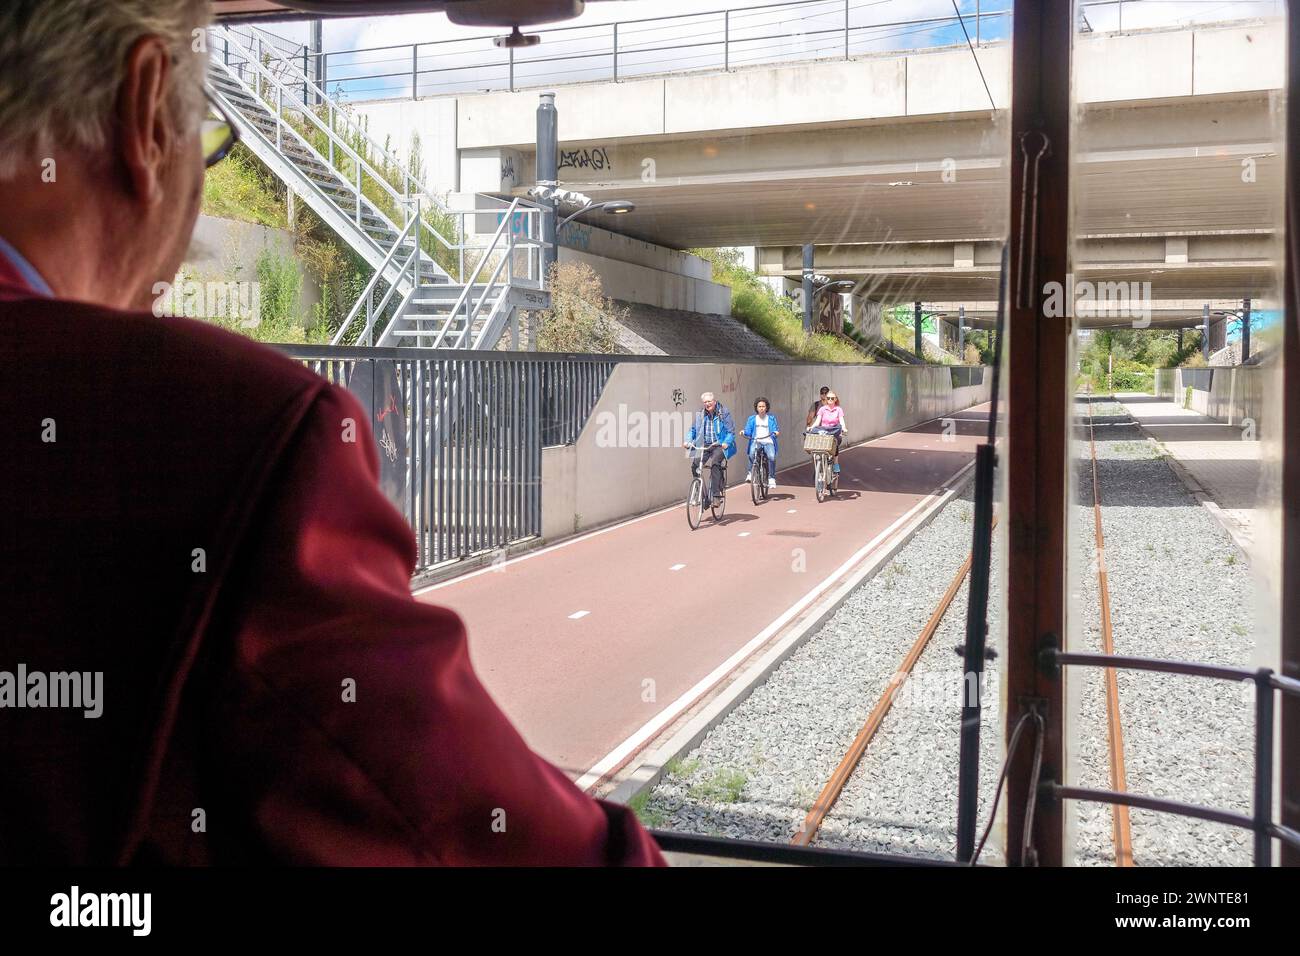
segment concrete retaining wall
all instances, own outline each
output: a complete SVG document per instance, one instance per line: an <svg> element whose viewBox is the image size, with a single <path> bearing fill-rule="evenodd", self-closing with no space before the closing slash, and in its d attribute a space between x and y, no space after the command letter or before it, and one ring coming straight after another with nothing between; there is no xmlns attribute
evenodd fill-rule
<svg viewBox="0 0 1300 956"><path fill-rule="evenodd" d="M819 366L813 365L628 362L617 365L576 444L543 450L543 538L553 539L650 511L684 499L690 471L681 445L703 391L710 390L730 408L740 431L758 396L768 397L782 428L778 469L804 461L800 437L807 409L822 385L830 385L841 397L851 442L855 444L987 401L991 376L984 370L982 384L954 388L948 367ZM728 476L732 484L743 481L745 440L741 439Z"/></svg>
<svg viewBox="0 0 1300 956"><path fill-rule="evenodd" d="M264 249L270 249L278 258L294 262L302 278L301 314L305 318L311 315L312 306L320 300L320 289L314 278L304 269L295 252L292 233L286 230L205 215L199 215L181 268L189 278L201 282L211 281L226 282L252 282L258 279L257 262Z"/></svg>
<svg viewBox="0 0 1300 956"><path fill-rule="evenodd" d="M1270 367L1249 366L1227 366L1186 370L1193 373L1185 376L1183 369L1157 369L1155 376L1156 395L1227 424L1236 424L1247 418L1253 419L1258 427L1266 416L1263 414L1268 375L1273 371ZM1210 388L1191 387L1190 404L1187 403L1187 387L1195 382L1199 386L1206 377L1210 378Z"/></svg>
<svg viewBox="0 0 1300 956"><path fill-rule="evenodd" d="M578 261L588 263L600 277L603 295L610 298L668 309L726 315L731 314L731 288L708 280L647 267L630 262L602 257L562 246L558 251L559 263Z"/></svg>

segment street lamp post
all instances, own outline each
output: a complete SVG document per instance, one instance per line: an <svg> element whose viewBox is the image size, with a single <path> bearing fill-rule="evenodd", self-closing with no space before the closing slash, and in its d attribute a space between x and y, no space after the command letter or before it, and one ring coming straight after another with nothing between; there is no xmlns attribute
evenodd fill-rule
<svg viewBox="0 0 1300 956"><path fill-rule="evenodd" d="M556 229L554 193L557 187L558 143L558 114L554 103L555 93L545 91L541 95L536 117L536 131L537 149L535 167L535 178L539 191L538 201L547 211L542 213L542 281L549 281L551 267L557 259L556 238Z"/></svg>
<svg viewBox="0 0 1300 956"><path fill-rule="evenodd" d="M914 303L914 351L918 359L924 359L923 350L922 323L923 321L922 304L919 300Z"/></svg>
<svg viewBox="0 0 1300 956"><path fill-rule="evenodd" d="M1242 327L1241 363L1245 364L1250 354L1251 301L1252 300L1248 297L1243 300Z"/></svg>

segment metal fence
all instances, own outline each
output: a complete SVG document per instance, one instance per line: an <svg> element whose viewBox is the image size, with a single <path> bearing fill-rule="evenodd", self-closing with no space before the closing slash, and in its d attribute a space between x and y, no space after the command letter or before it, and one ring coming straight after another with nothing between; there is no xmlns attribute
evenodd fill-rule
<svg viewBox="0 0 1300 956"><path fill-rule="evenodd" d="M573 443L581 432L616 362L602 357L484 353L467 357L420 354L412 350L288 345L283 350L331 382L347 389L365 407L379 452L381 489L410 524L418 544L417 574L449 561L501 548L541 533L541 450L545 445Z"/></svg>
<svg viewBox="0 0 1300 956"><path fill-rule="evenodd" d="M313 53L286 39L265 52L294 59L303 70L319 71L332 95L354 100L432 96L487 90L512 90L543 85L627 79L668 73L725 70L755 65L852 57L925 48L1004 42L1009 36L1010 10L1004 0L961 0L962 15L916 16L909 0L788 0L751 7L707 10L670 16L566 26L537 31L544 41L538 47L496 49L489 36Z"/></svg>
<svg viewBox="0 0 1300 956"><path fill-rule="evenodd" d="M591 360L543 363L541 369L541 440L544 447L573 444L595 406L615 365L614 360L591 359Z"/></svg>
<svg viewBox="0 0 1300 956"><path fill-rule="evenodd" d="M981 385L984 379L985 366L950 366L951 382L953 388Z"/></svg>
<svg viewBox="0 0 1300 956"><path fill-rule="evenodd" d="M1007 0L957 0L952 14L937 10L933 16L917 16L913 0L790 0L759 5L605 23L577 24L537 31L543 42L535 47L497 49L490 35L315 53L298 41L277 36L263 54L292 61L337 97L355 100L427 96L626 79L671 73L731 70L751 66L858 57L948 47L977 47L1007 41L1012 26ZM1280 16L1282 0L1225 0L1190 4L1159 0L1082 0L1076 7L1077 31L1082 34L1193 26L1199 23Z"/></svg>

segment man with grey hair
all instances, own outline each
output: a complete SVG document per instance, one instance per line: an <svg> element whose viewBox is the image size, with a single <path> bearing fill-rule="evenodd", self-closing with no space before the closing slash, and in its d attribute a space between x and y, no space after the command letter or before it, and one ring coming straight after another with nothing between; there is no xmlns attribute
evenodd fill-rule
<svg viewBox="0 0 1300 956"><path fill-rule="evenodd" d="M206 5L198 0L6 0L0 9L0 407L8 454L0 526L0 659L47 671L103 672L101 716L72 721L47 708L0 710L0 864L400 863L553 864L663 863L656 846L628 810L586 797L562 772L532 753L483 688L470 666L463 624L452 612L413 600L409 588L416 546L404 521L377 488L378 461L366 414L350 395L278 353L204 323L149 314L155 284L175 277L200 207L204 169L230 149L233 132L203 118Z"/></svg>
<svg viewBox="0 0 1300 956"><path fill-rule="evenodd" d="M686 448L699 448L701 452L700 468L702 475L707 468L709 476L706 498L711 501L725 494L723 469L726 461L736 453L734 426L730 413L716 398L713 392L707 391L701 394L701 407L696 413L684 444Z"/></svg>

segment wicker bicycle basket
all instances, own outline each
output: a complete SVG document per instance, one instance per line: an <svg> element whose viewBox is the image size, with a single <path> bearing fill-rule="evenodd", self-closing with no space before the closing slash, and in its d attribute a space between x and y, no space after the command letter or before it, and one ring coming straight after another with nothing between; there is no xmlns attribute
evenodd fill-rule
<svg viewBox="0 0 1300 956"><path fill-rule="evenodd" d="M835 446L835 436L827 434L806 434L804 438L803 450L809 454L830 454L834 452Z"/></svg>

